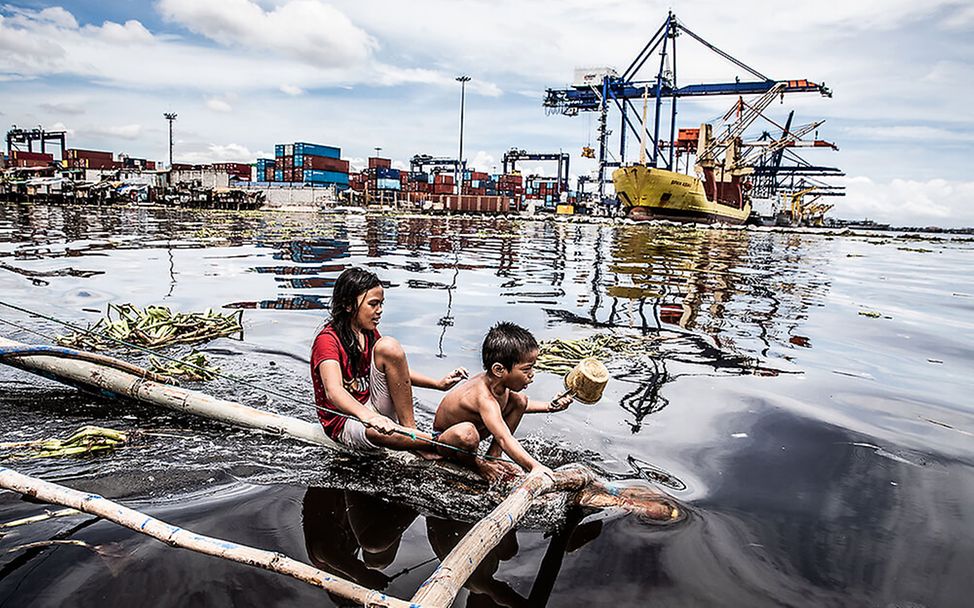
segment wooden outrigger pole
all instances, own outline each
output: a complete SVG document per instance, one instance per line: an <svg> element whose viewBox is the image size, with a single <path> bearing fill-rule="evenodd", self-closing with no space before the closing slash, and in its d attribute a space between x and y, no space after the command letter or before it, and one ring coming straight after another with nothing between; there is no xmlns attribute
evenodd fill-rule
<svg viewBox="0 0 974 608"><path fill-rule="evenodd" d="M322 587L367 606L426 606L430 608L445 608L452 604L461 587L484 558L526 514L535 498L554 491L570 491L573 504L598 508L614 506L656 521L676 521L684 516L673 499L660 493L628 492L627 488L598 480L593 472L582 464L560 467L553 476L531 475L525 478L502 503L472 528L421 587L410 604L322 572L281 555L237 545L240 552L215 549L213 543L234 544L186 532L185 538L200 540L197 544L176 544L174 527L96 496L79 493L82 500L71 494L72 490L27 477L6 469L0 469L0 486L94 514L175 545L281 572ZM191 390L160 383L133 369L130 364L100 356L96 362L53 352L33 355L29 345L0 337L0 362L49 378L112 396L120 396L227 423L293 438L334 449L346 449L328 438L319 424L267 412ZM141 517L138 527L129 525L131 512ZM148 533L141 522L150 522L159 534ZM112 518L113 508L125 512L126 517ZM334 589L323 585L335 581ZM90 511L96 505L109 505Z"/></svg>

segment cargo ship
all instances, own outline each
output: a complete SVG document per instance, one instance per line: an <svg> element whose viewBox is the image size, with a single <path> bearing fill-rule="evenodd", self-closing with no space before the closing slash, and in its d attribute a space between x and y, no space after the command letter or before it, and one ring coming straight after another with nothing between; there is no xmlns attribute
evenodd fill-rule
<svg viewBox="0 0 974 608"><path fill-rule="evenodd" d="M714 139L712 125L704 123L699 129L681 129L674 144L683 156L695 147L697 160L694 167L696 176L646 165L644 150L639 163L618 168L611 174L617 197L631 219L661 219L682 222L741 224L751 216L750 183L747 178L754 169L741 163L741 140L735 137L723 142ZM723 158L717 159L718 153L723 153Z"/></svg>
<svg viewBox="0 0 974 608"><path fill-rule="evenodd" d="M611 174L617 196L630 217L637 220L660 219L683 222L743 224L751 214L751 204L746 191L749 184L742 182L742 175L730 174L728 179L712 170L704 171L703 180L682 173L638 164L617 169Z"/></svg>

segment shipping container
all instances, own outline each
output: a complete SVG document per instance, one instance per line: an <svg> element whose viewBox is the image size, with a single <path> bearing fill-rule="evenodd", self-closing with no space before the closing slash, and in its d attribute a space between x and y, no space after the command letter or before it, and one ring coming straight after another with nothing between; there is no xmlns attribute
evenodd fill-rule
<svg viewBox="0 0 974 608"><path fill-rule="evenodd" d="M344 173L349 173L349 165L348 161L336 158L313 155L305 155L300 157L296 155L294 158L295 166L301 166L307 169L314 169Z"/></svg>
<svg viewBox="0 0 974 608"><path fill-rule="evenodd" d="M479 213L508 213L510 210L510 201L507 197L495 196L475 196L454 195L450 196L442 196L440 199L446 209L453 211Z"/></svg>
<svg viewBox="0 0 974 608"><path fill-rule="evenodd" d="M296 156L301 155L305 156L310 155L334 158L340 158L341 154L340 148L304 142L297 142L293 144L291 152L286 152L286 156L292 155Z"/></svg>
<svg viewBox="0 0 974 608"><path fill-rule="evenodd" d="M315 169L303 169L303 182L319 183L343 185L349 185L349 175L346 173L331 171L327 171ZM295 173L300 170L295 169Z"/></svg>
<svg viewBox="0 0 974 608"><path fill-rule="evenodd" d="M283 169L274 169L273 174L273 181L280 182L284 182L284 173Z"/></svg>
<svg viewBox="0 0 974 608"><path fill-rule="evenodd" d="M370 157L368 160L368 169L385 168L391 168L391 159L384 158L378 157Z"/></svg>
<svg viewBox="0 0 974 608"><path fill-rule="evenodd" d="M397 181L401 179L401 175L399 170L390 168L382 167L378 167L374 169L376 178L381 179L398 180Z"/></svg>
<svg viewBox="0 0 974 608"><path fill-rule="evenodd" d="M398 178L394 179L380 178L375 179L375 186L377 190L393 190L397 191L401 190L401 183Z"/></svg>
<svg viewBox="0 0 974 608"><path fill-rule="evenodd" d="M285 145L283 144L278 144L276 145L275 146L275 158L281 158L286 155L285 154Z"/></svg>
<svg viewBox="0 0 974 608"><path fill-rule="evenodd" d="M105 161L113 161L113 152L108 152L91 150L77 149L72 149L70 148L65 150L65 159L97 159Z"/></svg>
<svg viewBox="0 0 974 608"><path fill-rule="evenodd" d="M49 163L54 161L53 154L51 154L36 152L30 152L18 150L11 150L11 160L40 161Z"/></svg>

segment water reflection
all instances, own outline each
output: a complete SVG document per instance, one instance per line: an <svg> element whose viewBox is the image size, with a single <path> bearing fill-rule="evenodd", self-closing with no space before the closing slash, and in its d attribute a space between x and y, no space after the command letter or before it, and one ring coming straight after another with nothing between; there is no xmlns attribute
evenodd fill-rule
<svg viewBox="0 0 974 608"><path fill-rule="evenodd" d="M304 495L302 518L307 552L312 565L372 589L384 590L393 579L381 571L395 561L404 532L418 516L418 512L407 506L386 501L364 493L339 489L310 487Z"/></svg>

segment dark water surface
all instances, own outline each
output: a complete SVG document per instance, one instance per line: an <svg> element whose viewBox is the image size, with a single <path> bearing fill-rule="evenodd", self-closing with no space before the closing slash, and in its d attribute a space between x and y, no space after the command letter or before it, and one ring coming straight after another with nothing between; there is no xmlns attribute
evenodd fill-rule
<svg viewBox="0 0 974 608"><path fill-rule="evenodd" d="M202 348L225 371L297 396L290 400L222 379L199 388L211 393L310 420L309 342L325 318L333 279L348 265L367 265L389 284L381 330L403 342L413 368L437 377L459 365L479 369L479 343L491 323L508 318L528 327L540 339L585 337L599 332L643 338L647 356L607 361L614 378L598 406L574 405L562 414L527 417L518 432L530 450L552 466L579 459L614 477L661 479L692 514L680 525L654 526L613 513L577 514L552 506L530 517L526 528L506 538L460 594L459 606L969 606L974 593L974 422L970 374L974 360L974 241L944 236L852 235L481 219L193 212L0 205L0 300L77 323L94 322L108 303L163 304L182 311L244 307L244 340L220 339ZM77 460L21 460L2 463L22 472L103 495L195 531L282 553L407 599L455 542L500 497L394 463L357 462L325 450L137 405L105 401L3 366L0 370L0 442L60 436L85 423L144 432L132 445L109 455ZM271 573L177 550L104 521L75 515L18 528L0 538L0 606L332 605L336 600L313 587ZM35 344L64 331L56 323L0 308L0 335ZM0 492L0 523L40 513L43 507ZM546 399L561 389L561 378L540 373L527 393ZM417 390L420 426L430 424L439 393ZM86 542L22 549L24 543L53 539Z"/></svg>

